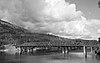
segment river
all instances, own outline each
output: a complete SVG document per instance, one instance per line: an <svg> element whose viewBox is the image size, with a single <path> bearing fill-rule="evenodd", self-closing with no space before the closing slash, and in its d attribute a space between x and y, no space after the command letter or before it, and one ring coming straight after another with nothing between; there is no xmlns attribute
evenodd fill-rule
<svg viewBox="0 0 100 63"><path fill-rule="evenodd" d="M13 54L9 54L4 52L0 52L0 63L100 63L100 60L95 58L96 57L88 56L88 57L86 60L83 56L83 55L78 53L76 54L63 55L62 53L56 53L58 52L54 53L37 53L31 54L33 53L29 53L17 54L19 53Z"/></svg>

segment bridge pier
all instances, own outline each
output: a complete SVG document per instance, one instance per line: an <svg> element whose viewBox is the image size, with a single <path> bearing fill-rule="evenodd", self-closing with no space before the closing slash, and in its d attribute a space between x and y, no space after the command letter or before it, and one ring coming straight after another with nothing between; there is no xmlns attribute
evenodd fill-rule
<svg viewBox="0 0 100 63"><path fill-rule="evenodd" d="M35 49L34 51L34 47L29 47L21 46L19 47L21 51L19 52L21 53L25 52L28 53L36 51Z"/></svg>
<svg viewBox="0 0 100 63"><path fill-rule="evenodd" d="M28 53L32 52L32 47L27 47L27 51Z"/></svg>
<svg viewBox="0 0 100 63"><path fill-rule="evenodd" d="M91 54L93 51L93 47L91 47Z"/></svg>
<svg viewBox="0 0 100 63"><path fill-rule="evenodd" d="M84 46L83 47L84 58L87 58L87 48L88 47Z"/></svg>
<svg viewBox="0 0 100 63"><path fill-rule="evenodd" d="M25 50L25 48L21 46L20 49L21 47L21 52L24 52Z"/></svg>
<svg viewBox="0 0 100 63"><path fill-rule="evenodd" d="M69 52L68 47L63 47L62 53L64 54L68 54Z"/></svg>

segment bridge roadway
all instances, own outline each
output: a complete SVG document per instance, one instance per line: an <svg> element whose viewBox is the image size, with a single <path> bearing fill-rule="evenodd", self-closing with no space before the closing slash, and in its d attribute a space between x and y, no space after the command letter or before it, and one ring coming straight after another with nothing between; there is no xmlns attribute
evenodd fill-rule
<svg viewBox="0 0 100 63"><path fill-rule="evenodd" d="M83 48L84 53L84 57L87 58L87 47L91 47L91 52L92 50L92 48L95 47L99 47L100 43L98 41L94 40L83 40L81 41L67 41L65 42L61 41L55 42L57 41L53 42L54 41L50 42L30 42L24 43L20 45L16 45L17 48L18 46L21 50L26 49L30 49L28 50L32 49L32 51L34 47L59 47L57 48L61 47L64 49L62 49L64 54L68 54L69 52L69 51L68 47L75 46L82 46Z"/></svg>

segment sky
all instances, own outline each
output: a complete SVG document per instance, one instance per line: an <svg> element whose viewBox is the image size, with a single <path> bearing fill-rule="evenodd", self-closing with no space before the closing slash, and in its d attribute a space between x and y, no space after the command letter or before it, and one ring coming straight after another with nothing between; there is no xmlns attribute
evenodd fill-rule
<svg viewBox="0 0 100 63"><path fill-rule="evenodd" d="M13 24L24 28L34 33L34 32L41 33L51 34L64 37L67 38L71 38L88 39L92 40L96 39L97 40L100 35L100 16L99 18L100 12L99 13L100 9L98 6L98 1L100 0L0 0L0 19L4 20Z"/></svg>
<svg viewBox="0 0 100 63"><path fill-rule="evenodd" d="M82 11L87 19L100 19L100 15L99 17L100 13L100 8L98 8L98 3L100 0L67 0L65 1L70 1L70 3L75 3L77 7L77 9Z"/></svg>

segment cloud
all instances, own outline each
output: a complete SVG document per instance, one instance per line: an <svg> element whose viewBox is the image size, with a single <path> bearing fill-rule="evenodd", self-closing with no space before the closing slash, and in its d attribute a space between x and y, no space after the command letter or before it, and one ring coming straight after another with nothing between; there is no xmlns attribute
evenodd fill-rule
<svg viewBox="0 0 100 63"><path fill-rule="evenodd" d="M9 21L9 22L14 24L25 28L33 32L46 33L50 33L66 37L73 38L78 38L93 39L99 37L100 29L100 20L95 20L97 19L93 20L95 19L88 20L84 17L82 11L78 11L75 4L69 4L71 3L64 1L66 0L0 0L0 19L4 20Z"/></svg>
<svg viewBox="0 0 100 63"><path fill-rule="evenodd" d="M65 0L46 0L47 6L46 5L43 11L45 15L46 13L46 16L49 16L57 20L70 20L79 19L81 17L82 13L81 11L76 11L76 7L75 4L70 4L65 2Z"/></svg>

